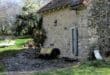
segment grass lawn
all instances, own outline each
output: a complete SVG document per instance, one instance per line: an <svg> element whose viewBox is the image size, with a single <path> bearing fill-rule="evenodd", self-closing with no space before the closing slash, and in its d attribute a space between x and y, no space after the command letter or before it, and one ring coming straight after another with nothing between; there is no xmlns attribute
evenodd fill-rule
<svg viewBox="0 0 110 75"><path fill-rule="evenodd" d="M83 64L79 66L77 66L77 65L73 67L64 69L59 69L54 71L44 72L40 72L32 74L33 75L110 75L110 64L108 63L107 63L100 61L101 62L97 61L99 62L95 61L91 61L93 62L88 62Z"/></svg>
<svg viewBox="0 0 110 75"><path fill-rule="evenodd" d="M8 51L13 50L18 50L23 49L23 45L29 40L31 39L29 38L26 38L22 39L16 39L12 41L15 41L15 45L6 47L0 47L0 52ZM0 43L5 41L3 40L1 41L0 42Z"/></svg>
<svg viewBox="0 0 110 75"><path fill-rule="evenodd" d="M77 65L69 68L62 69L52 70L48 72L38 72L31 74L34 75L110 75L110 62L96 61L87 61L87 62L80 65L81 66ZM16 45L2 48L0 48L0 59L2 59L2 58L16 55L16 53L18 53L22 51L23 50L23 46L29 39L30 41L30 38L26 38L24 39L16 39L15 42L16 40ZM4 66L0 61L0 72L3 72L5 70Z"/></svg>
<svg viewBox="0 0 110 75"><path fill-rule="evenodd" d="M15 45L13 46L6 47L2 47L0 48L0 52L13 50L18 50L23 49L23 45L29 40L31 39L29 38L26 38L22 39L16 39L15 41Z"/></svg>
<svg viewBox="0 0 110 75"><path fill-rule="evenodd" d="M23 50L23 46L29 39L30 41L30 38L27 38L23 39L16 39L15 41L15 45L13 46L5 47L1 47L0 50L0 59L4 58L5 57L13 56L22 51Z"/></svg>
<svg viewBox="0 0 110 75"><path fill-rule="evenodd" d="M24 44L29 40L31 39L29 38L26 38L22 39L16 39L15 41L15 45L14 46L4 47L0 47L0 59L1 61L4 57L8 57L15 56L15 55L23 50L24 50L23 47ZM2 62L0 62L0 72L4 71L5 70L4 66ZM1 42L3 42L3 40L0 41Z"/></svg>

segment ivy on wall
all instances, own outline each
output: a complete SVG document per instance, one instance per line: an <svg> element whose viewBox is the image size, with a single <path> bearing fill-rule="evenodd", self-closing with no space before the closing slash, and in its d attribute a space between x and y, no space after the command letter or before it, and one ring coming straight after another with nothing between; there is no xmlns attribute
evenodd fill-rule
<svg viewBox="0 0 110 75"><path fill-rule="evenodd" d="M90 9L91 16L89 16L89 27L92 28L96 29L97 34L96 35L98 36L98 40L97 45L99 49L103 51L108 50L110 49L110 7L109 9L110 5L110 1L108 0L93 0L92 2L93 4L91 10Z"/></svg>

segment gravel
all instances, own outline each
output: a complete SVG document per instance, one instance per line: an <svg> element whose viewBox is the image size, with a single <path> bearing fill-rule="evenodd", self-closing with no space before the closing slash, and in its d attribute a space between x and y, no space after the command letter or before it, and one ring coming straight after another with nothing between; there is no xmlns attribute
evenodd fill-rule
<svg viewBox="0 0 110 75"><path fill-rule="evenodd" d="M2 61L5 65L7 71L39 71L52 69L57 68L62 68L71 66L75 64L77 62L72 62L72 63L64 61L64 59L62 58L47 60L45 59L35 58L35 54L36 50L32 49L27 49L29 50L26 50L18 54L14 57L11 57L7 58L7 57L2 60Z"/></svg>

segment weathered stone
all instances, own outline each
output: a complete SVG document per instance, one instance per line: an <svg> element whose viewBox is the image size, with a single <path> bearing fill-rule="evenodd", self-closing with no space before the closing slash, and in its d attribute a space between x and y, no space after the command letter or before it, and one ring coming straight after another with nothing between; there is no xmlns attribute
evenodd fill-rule
<svg viewBox="0 0 110 75"><path fill-rule="evenodd" d="M108 0L93 0L92 3L92 7L90 11L91 15L89 15L89 21L88 19L89 23L88 23L90 28L92 28L89 30L92 30L88 33L90 33L90 36L94 36L91 38L97 39L96 43L95 43L100 49L102 51L110 50L110 44L109 40L110 32L109 33L110 27L109 29L110 23L110 1Z"/></svg>
<svg viewBox="0 0 110 75"><path fill-rule="evenodd" d="M45 43L45 47L55 48L59 48L61 51L61 56L64 57L73 57L75 56L72 51L72 31L71 29L75 27L78 27L79 37L78 36L79 40L79 44L82 44L80 45L79 46L79 57L83 56L82 55L86 57L83 58L86 58L89 51L88 49L89 39L90 38L92 37L89 37L88 24L88 18L89 10L90 10L88 5L88 8L84 10L79 11L71 10L68 8L63 9L47 14L43 14L44 18L44 20L43 24L45 29L46 29L47 35L48 36L46 41ZM54 25L54 21L57 20L57 24L56 28ZM49 45L53 43L54 43L54 45ZM85 40L83 42L83 39L87 39ZM86 55L84 53L82 52L86 52ZM66 30L64 29L66 26ZM87 44L84 44L85 43Z"/></svg>

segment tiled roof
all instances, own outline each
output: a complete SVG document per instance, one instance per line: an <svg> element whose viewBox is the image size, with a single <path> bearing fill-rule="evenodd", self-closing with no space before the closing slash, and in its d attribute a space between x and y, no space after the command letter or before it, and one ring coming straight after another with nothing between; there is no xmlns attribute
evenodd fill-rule
<svg viewBox="0 0 110 75"><path fill-rule="evenodd" d="M56 8L68 5L74 6L73 7L78 5L82 3L83 0L53 0L51 1L37 12L42 12Z"/></svg>

